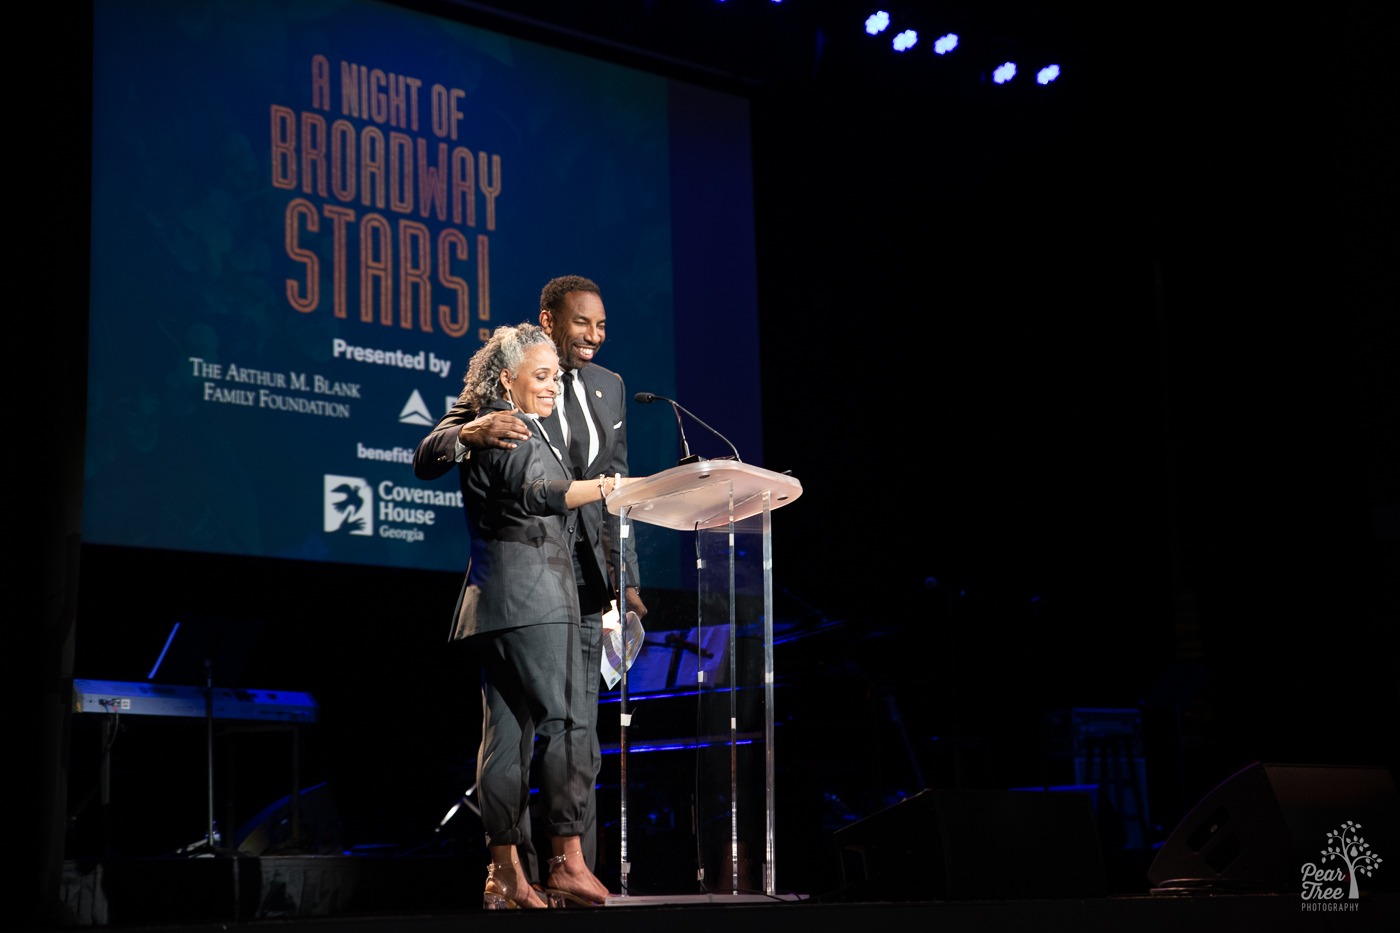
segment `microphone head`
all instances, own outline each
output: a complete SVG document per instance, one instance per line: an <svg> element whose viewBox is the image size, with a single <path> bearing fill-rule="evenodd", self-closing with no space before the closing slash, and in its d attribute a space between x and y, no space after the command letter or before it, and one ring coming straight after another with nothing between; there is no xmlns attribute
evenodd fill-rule
<svg viewBox="0 0 1400 933"><path fill-rule="evenodd" d="M653 394L646 392L637 392L634 396L634 400L639 403L651 403L658 397Z"/></svg>

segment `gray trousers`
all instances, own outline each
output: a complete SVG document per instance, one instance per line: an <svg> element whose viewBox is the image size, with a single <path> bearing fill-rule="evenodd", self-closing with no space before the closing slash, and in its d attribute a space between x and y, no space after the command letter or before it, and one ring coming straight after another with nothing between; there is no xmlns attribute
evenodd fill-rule
<svg viewBox="0 0 1400 933"><path fill-rule="evenodd" d="M487 845L518 845L529 841L531 767L538 740L538 759L534 769L550 836L582 836L597 774L599 757L596 730L597 660L586 666L584 645L581 630L571 625L542 624L519 627L477 639L482 678L483 726L477 769L482 821ZM593 717L579 716L591 691Z"/></svg>
<svg viewBox="0 0 1400 933"><path fill-rule="evenodd" d="M573 561L582 612L579 646L582 690L575 694L574 718L584 724L591 758L581 837L581 848L590 871L598 872L598 845L597 778L601 771L601 748L597 725L599 713L599 696L601 688L602 634L602 611L607 595L605 587L585 571L576 548ZM541 871L535 843L531 838L528 814L523 825L524 834L519 846L519 857L531 880L543 881L547 871Z"/></svg>
<svg viewBox="0 0 1400 933"><path fill-rule="evenodd" d="M579 841L583 849L584 862L590 872L598 872L598 777L603 767L603 755L598 733L598 693L602 689L603 639L603 613L584 613L580 645L584 656L579 666L587 679L578 708L574 712L575 718L585 721L589 737L589 747L593 761L588 773L593 776L588 783L588 802L584 808L582 837ZM530 879L544 881L540 870L540 862L529 834L529 820L525 823L526 835L520 846L520 859ZM599 676L592 676L591 671L597 671Z"/></svg>

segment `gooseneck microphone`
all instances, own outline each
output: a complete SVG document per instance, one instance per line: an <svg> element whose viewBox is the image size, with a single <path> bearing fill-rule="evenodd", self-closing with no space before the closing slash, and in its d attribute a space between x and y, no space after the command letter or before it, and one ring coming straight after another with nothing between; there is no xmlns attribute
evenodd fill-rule
<svg viewBox="0 0 1400 933"><path fill-rule="evenodd" d="M639 392L634 395L634 400L640 403L649 403L656 400L668 401L672 404L674 414L676 418L682 451L682 456L677 465L681 465L698 461L699 457L691 454L684 431L680 413L680 406L673 401L651 393Z"/></svg>
<svg viewBox="0 0 1400 933"><path fill-rule="evenodd" d="M703 459L697 455L691 455L681 424L680 413L683 412L725 442L733 452L735 461L742 462L736 447L723 435L693 413L686 409L673 399L647 392L639 392L634 395L634 400L639 403L648 404L655 401L662 401L670 403L677 414L677 422L680 429L680 438L682 446L683 456L677 465L682 465Z"/></svg>

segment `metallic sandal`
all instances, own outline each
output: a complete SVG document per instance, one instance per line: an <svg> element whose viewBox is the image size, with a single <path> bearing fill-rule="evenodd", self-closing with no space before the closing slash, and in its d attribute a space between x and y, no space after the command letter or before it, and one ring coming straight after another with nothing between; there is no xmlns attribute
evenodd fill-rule
<svg viewBox="0 0 1400 933"><path fill-rule="evenodd" d="M547 884L543 890L550 908L585 907L593 907L602 906L603 902L590 897ZM550 875L552 878L554 867L562 866L569 857L568 853L550 857L548 861L550 868ZM577 853L574 857L581 857L581 853Z"/></svg>
<svg viewBox="0 0 1400 933"><path fill-rule="evenodd" d="M518 879L520 874L520 865L516 863L491 863L488 868L488 875L483 895L483 910L523 909L535 909L533 905L519 901L511 892L510 886L497 879L495 875L497 869L513 868Z"/></svg>

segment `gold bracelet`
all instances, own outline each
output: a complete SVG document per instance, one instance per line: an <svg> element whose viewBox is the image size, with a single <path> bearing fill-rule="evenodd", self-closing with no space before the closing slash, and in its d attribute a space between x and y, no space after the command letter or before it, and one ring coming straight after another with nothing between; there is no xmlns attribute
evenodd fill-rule
<svg viewBox="0 0 1400 933"><path fill-rule="evenodd" d="M601 474L598 478L598 486L600 493L600 499L605 499L607 494L605 488L606 476Z"/></svg>

